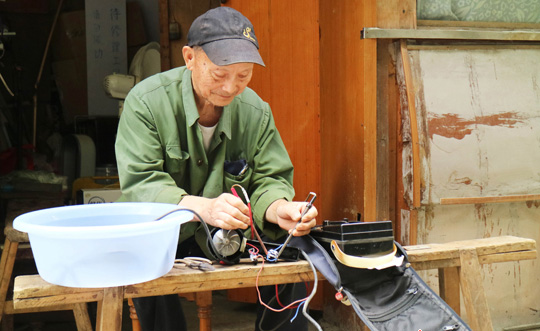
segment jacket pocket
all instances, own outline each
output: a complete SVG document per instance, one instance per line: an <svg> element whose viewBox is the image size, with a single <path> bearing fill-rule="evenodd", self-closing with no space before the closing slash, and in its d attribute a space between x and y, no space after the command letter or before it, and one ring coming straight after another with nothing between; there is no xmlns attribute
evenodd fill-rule
<svg viewBox="0 0 540 331"><path fill-rule="evenodd" d="M189 158L191 158L187 152L181 150L180 146L167 146L166 151L165 163L164 167L166 172L170 174L181 175L185 173Z"/></svg>
<svg viewBox="0 0 540 331"><path fill-rule="evenodd" d="M236 176L231 174L224 171L224 188L225 192L230 192L233 185L237 184L243 187L247 190L253 170L251 168L247 168L247 169L243 174Z"/></svg>

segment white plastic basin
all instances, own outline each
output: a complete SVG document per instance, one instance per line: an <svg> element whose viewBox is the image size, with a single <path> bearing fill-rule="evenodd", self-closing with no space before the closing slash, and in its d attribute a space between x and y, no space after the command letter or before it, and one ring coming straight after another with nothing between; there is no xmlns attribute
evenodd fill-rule
<svg viewBox="0 0 540 331"><path fill-rule="evenodd" d="M154 220L170 211L179 209L178 205L158 203L139 203L125 202L67 206L34 211L18 216L14 221L14 228L23 232L27 232L38 271L43 279L54 284L72 287L105 287L120 286L148 281L159 277L170 271L173 266L179 237L180 225L191 220L194 214L187 210L176 211L160 220Z"/></svg>

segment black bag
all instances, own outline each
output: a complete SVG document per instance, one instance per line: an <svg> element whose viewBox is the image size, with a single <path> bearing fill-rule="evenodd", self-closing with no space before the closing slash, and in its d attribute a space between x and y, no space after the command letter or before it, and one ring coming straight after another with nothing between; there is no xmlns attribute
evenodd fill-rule
<svg viewBox="0 0 540 331"><path fill-rule="evenodd" d="M470 327L424 282L410 265L405 252L399 244L395 243L397 249L396 256L404 258L400 266L389 267L381 270L353 268L342 264L330 255L322 245L312 237L308 235L301 237L294 237L290 244L306 252L316 268L337 291L343 293L343 300L346 304L350 302L356 313L371 331L448 331L452 330L471 331Z"/></svg>

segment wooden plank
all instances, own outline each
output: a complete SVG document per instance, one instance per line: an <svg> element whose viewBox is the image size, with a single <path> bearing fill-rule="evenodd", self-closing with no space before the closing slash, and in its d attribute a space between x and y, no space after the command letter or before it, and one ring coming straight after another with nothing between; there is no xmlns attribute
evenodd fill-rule
<svg viewBox="0 0 540 331"><path fill-rule="evenodd" d="M540 200L540 194L527 194L525 195L519 195L497 196L475 197L468 197L446 198L441 198L440 201L441 205L448 205L471 204L496 203L521 202Z"/></svg>
<svg viewBox="0 0 540 331"><path fill-rule="evenodd" d="M415 29L417 25L416 22L416 0L377 0L377 22L376 26L382 28L406 28Z"/></svg>
<svg viewBox="0 0 540 331"><path fill-rule="evenodd" d="M524 30L520 31L516 30L476 29L452 29L448 28L444 29L440 28L434 29L427 28L417 29L384 29L368 27L364 27L361 33L363 39L410 39L433 40L480 40L485 41L489 40L504 41L540 41L540 30Z"/></svg>
<svg viewBox="0 0 540 331"><path fill-rule="evenodd" d="M488 305L484 290L483 282L480 265L478 261L477 249L474 247L462 247L460 251L461 266L460 279L464 301L464 303L471 328L476 331L493 331L492 323Z"/></svg>
<svg viewBox="0 0 540 331"><path fill-rule="evenodd" d="M505 44L481 43L470 44L450 43L452 44L444 43L433 43L429 44L425 43L426 44L408 45L408 50L441 50L445 51L452 50L490 50L511 49L515 50L528 49L536 49L540 48L540 44L532 44L528 43L518 44L519 43Z"/></svg>
<svg viewBox="0 0 540 331"><path fill-rule="evenodd" d="M363 96L363 122L364 138L363 142L364 150L363 160L364 166L363 178L364 184L363 196L364 208L364 221L377 221L377 40L352 41L364 43L364 51L362 57L364 84L355 88L364 89ZM371 26L377 22L377 3L375 0L363 1L363 21L367 26Z"/></svg>
<svg viewBox="0 0 540 331"><path fill-rule="evenodd" d="M191 269L186 267L174 268L167 274L157 279L148 282L126 286L123 294L125 298L176 293L217 290L231 288L254 286L262 264L255 265L242 263L231 266L215 265L216 271L203 271ZM19 309L51 305L68 302L72 303L98 301L103 301L103 294L102 289L65 287L52 284L45 281L38 275L16 276L14 295L14 308ZM312 281L314 276L307 261L299 261L297 262L282 262L275 264L265 263L264 269L260 272L259 285L263 285ZM322 275L318 274L319 279L323 279Z"/></svg>
<svg viewBox="0 0 540 331"><path fill-rule="evenodd" d="M335 31L360 31L365 24L364 1L358 0L349 1L319 1L320 29L320 121L321 165L321 182L324 189L324 199L320 200L322 211L319 219L338 220L343 218L356 219L358 213L362 213L365 220L363 197L364 191L364 122L365 104L363 99L366 92L363 86L369 86L375 83L365 79L363 58L366 51L366 44L354 33L335 33ZM368 10L374 10L372 5ZM336 62L343 65L336 66Z"/></svg>
<svg viewBox="0 0 540 331"><path fill-rule="evenodd" d="M417 20L417 26L422 27L453 27L458 28L465 27L489 29L540 29L540 24L536 23L522 23L500 22L485 22L463 21L454 21L432 20Z"/></svg>
<svg viewBox="0 0 540 331"><path fill-rule="evenodd" d="M6 238L0 261L0 273L1 277L0 288L0 321L5 311L5 306L7 295L8 289L11 281L13 268L17 252L18 242L13 242L8 238Z"/></svg>
<svg viewBox="0 0 540 331"><path fill-rule="evenodd" d="M67 288L65 287L49 284L50 288L45 288L45 290L50 289L54 290L57 294L52 296L39 296L39 294L35 297L27 294L26 298L13 299L13 306L15 310L24 309L34 309L38 307L44 307L61 305L67 303L84 303L96 301L100 301L103 296L103 292L95 288L93 293L85 292L65 295L60 293ZM36 293L39 293L40 289L36 289Z"/></svg>
<svg viewBox="0 0 540 331"><path fill-rule="evenodd" d="M74 316L76 322L77 330L80 331L93 331L92 325L90 319L88 312L87 305L86 303L79 303L72 305Z"/></svg>
<svg viewBox="0 0 540 331"><path fill-rule="evenodd" d="M504 253L480 256L479 260L481 264L487 264L496 263L517 261L524 260L535 260L537 257L537 250L529 250L527 251L523 251L508 253ZM411 262L411 265L417 270L426 270L444 268L459 267L461 262L459 258L452 258L450 259L443 259L428 261Z"/></svg>
<svg viewBox="0 0 540 331"><path fill-rule="evenodd" d="M73 310L74 306L73 304L64 304L52 306L36 307L24 309L14 309L13 303L12 299L6 302L6 306L5 307L4 314L9 315L19 314L23 314L37 312L63 311Z"/></svg>
<svg viewBox="0 0 540 331"><path fill-rule="evenodd" d="M121 331L122 326L122 322L123 292L123 287L112 287L103 289L103 300L98 302L98 317L96 323L96 327L97 331Z"/></svg>
<svg viewBox="0 0 540 331"><path fill-rule="evenodd" d="M460 284L459 267L450 267L448 268L439 268L438 272L439 276L439 294L442 299L460 316Z"/></svg>
<svg viewBox="0 0 540 331"><path fill-rule="evenodd" d="M412 159L413 169L413 207L418 208L421 204L421 177L420 152L418 130L418 125L416 113L415 97L415 93L411 69L410 61L408 53L406 40L402 39L400 42L400 48L406 87L407 103L409 111L409 116L411 132L412 149L413 151Z"/></svg>
<svg viewBox="0 0 540 331"><path fill-rule="evenodd" d="M392 202L390 195L395 189L390 179L392 165L390 161L390 143L389 139L390 113L388 98L386 97L389 93L389 80L396 81L389 77L389 71L392 66L392 60L389 53L385 50L389 49L390 41L386 40L379 40L377 47L380 51L377 52L377 128L376 132L377 138L377 192L377 205L376 220L380 221L382 220L397 219L390 216L390 206Z"/></svg>
<svg viewBox="0 0 540 331"><path fill-rule="evenodd" d="M406 247L410 262L430 261L456 258L460 258L459 249L463 247L476 247L479 256L491 254L536 250L536 241L532 239L509 236L501 236L499 237L494 237L469 240L457 241L441 244L434 244Z"/></svg>
<svg viewBox="0 0 540 331"><path fill-rule="evenodd" d="M216 266L216 270L207 272L199 271L186 268L176 268L166 275L158 279L148 282L125 286L125 294L126 298L154 295L161 295L165 294L220 290L226 289L250 287L255 286L257 282L257 275L261 268L261 264L255 266L251 265L238 264L233 266ZM274 284L290 283L310 281L314 279L311 269L305 260L297 262L293 262L274 264L265 263L264 268L260 274L258 282L259 286ZM318 275L321 279L322 275Z"/></svg>

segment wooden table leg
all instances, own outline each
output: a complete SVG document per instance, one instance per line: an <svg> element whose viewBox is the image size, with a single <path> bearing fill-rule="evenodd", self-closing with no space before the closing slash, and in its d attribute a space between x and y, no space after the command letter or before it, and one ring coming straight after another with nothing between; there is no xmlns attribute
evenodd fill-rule
<svg viewBox="0 0 540 331"><path fill-rule="evenodd" d="M204 291L195 293L195 301L198 307L199 329L201 331L211 331L211 321L212 299L212 291Z"/></svg>
<svg viewBox="0 0 540 331"><path fill-rule="evenodd" d="M460 316L460 286L459 267L449 267L447 268L439 268L439 289L440 297Z"/></svg>
<svg viewBox="0 0 540 331"><path fill-rule="evenodd" d="M11 281L12 273L15 261L19 243L17 242L13 242L7 238L6 238L0 261L0 275L1 279L0 284L0 322L4 314L5 310L6 299L9 285Z"/></svg>
<svg viewBox="0 0 540 331"><path fill-rule="evenodd" d="M78 304L74 304L73 310L74 316L76 322L77 330L80 331L93 331L92 325L90 319L88 312L87 305L86 303L76 303Z"/></svg>
<svg viewBox="0 0 540 331"><path fill-rule="evenodd" d="M133 299L131 298L128 299L128 304L130 313L130 317L132 321L132 331L142 331L142 330L135 307L134 306Z"/></svg>
<svg viewBox="0 0 540 331"><path fill-rule="evenodd" d="M484 289L480 263L479 262L476 248L460 248L460 255L461 266L460 275L460 279L464 300L465 307L471 328L476 331L492 331L493 328L488 305Z"/></svg>
<svg viewBox="0 0 540 331"><path fill-rule="evenodd" d="M123 292L123 287L118 287L104 288L103 300L98 302L98 314L96 322L96 327L97 331L121 331L122 325Z"/></svg>

